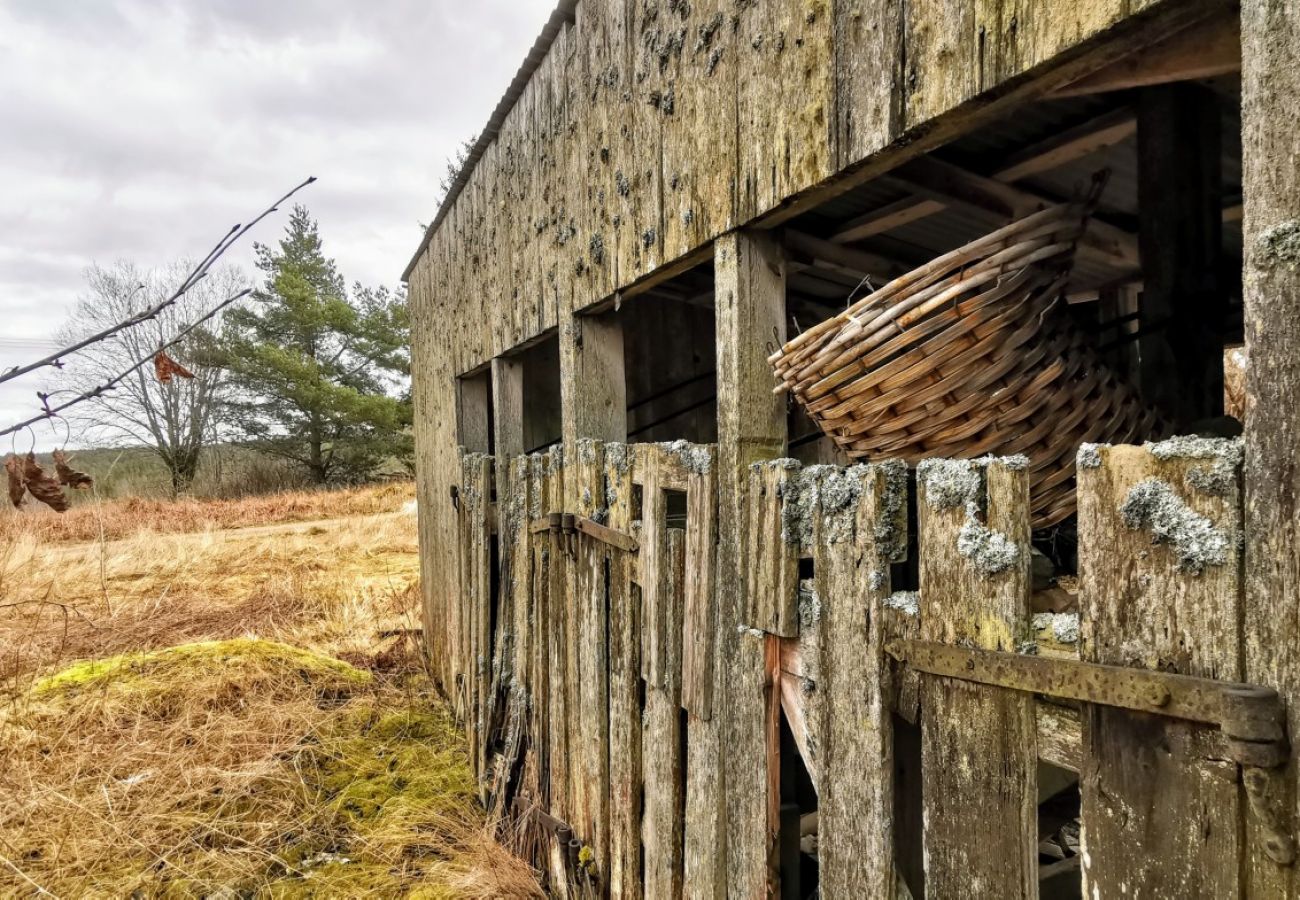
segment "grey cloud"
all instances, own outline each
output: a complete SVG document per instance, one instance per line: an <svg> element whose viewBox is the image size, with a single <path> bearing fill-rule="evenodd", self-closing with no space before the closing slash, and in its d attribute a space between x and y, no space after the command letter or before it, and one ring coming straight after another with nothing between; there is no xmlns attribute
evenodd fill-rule
<svg viewBox="0 0 1300 900"><path fill-rule="evenodd" d="M326 246L350 281L394 284L420 238L416 223L430 221L444 159L481 128L553 6L553 0L377 0L365 4L349 0L95 0L6 0L0 7L0 213L0 316L6 317L8 337L42 337L56 329L82 289L85 266L127 258L147 268L204 252L225 228L249 215L308 173L322 179L301 198L319 219ZM0 423L30 408L31 384L0 390ZM263 223L255 238L268 243L278 237L283 217ZM251 249L244 246L234 258L250 265Z"/></svg>

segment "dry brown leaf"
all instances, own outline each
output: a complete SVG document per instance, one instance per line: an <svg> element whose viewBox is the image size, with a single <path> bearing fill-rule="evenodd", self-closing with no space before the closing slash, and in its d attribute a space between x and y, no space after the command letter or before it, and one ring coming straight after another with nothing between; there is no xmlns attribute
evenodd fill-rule
<svg viewBox="0 0 1300 900"><path fill-rule="evenodd" d="M93 484L93 478L85 473L72 469L69 464L72 458L62 450L56 450L52 453L59 482L64 485L80 490L90 488Z"/></svg>
<svg viewBox="0 0 1300 900"><path fill-rule="evenodd" d="M7 474L9 499L14 507L20 507L26 492L26 481L23 474L23 467L20 459L16 456L11 455L6 458L5 467Z"/></svg>
<svg viewBox="0 0 1300 900"><path fill-rule="evenodd" d="M195 377L192 372L179 364L163 351L159 351L154 358L156 376L161 383L170 383L174 375L187 379L191 379Z"/></svg>
<svg viewBox="0 0 1300 900"><path fill-rule="evenodd" d="M36 499L58 512L65 512L69 507L68 501L57 478L53 477L40 466L33 452L29 452L24 464L23 474L28 492Z"/></svg>

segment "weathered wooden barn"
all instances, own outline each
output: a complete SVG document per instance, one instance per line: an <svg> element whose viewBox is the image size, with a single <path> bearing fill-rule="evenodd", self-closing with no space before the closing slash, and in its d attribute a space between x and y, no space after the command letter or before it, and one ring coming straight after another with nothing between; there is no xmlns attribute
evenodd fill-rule
<svg viewBox="0 0 1300 900"><path fill-rule="evenodd" d="M1300 696L1300 7L1291 0L620 0L562 0L484 131L407 269L412 311L425 630L434 674L464 722L483 793L504 838L535 860L556 895L632 897L1297 897L1294 735ZM1245 347L1244 390L1228 389L1244 437L1169 439L1173 434L1233 434L1224 416L1225 352Z"/></svg>

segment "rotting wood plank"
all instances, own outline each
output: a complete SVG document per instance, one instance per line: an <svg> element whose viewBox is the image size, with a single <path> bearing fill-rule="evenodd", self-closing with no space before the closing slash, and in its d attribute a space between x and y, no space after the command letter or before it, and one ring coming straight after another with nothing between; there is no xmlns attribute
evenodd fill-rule
<svg viewBox="0 0 1300 900"><path fill-rule="evenodd" d="M721 741L721 716L706 721L690 713L687 717L687 749L685 785L684 846L684 896L698 900L722 900L726 895L725 859L719 851L727 833L722 802L723 793L721 755L724 751Z"/></svg>
<svg viewBox="0 0 1300 900"><path fill-rule="evenodd" d="M921 685L922 765L927 896L991 898L1037 898L1036 723L1032 696L950 679L926 677ZM921 605L920 630L922 639L1014 652L1027 631L1030 607L1028 467L1020 459L984 461L925 461L918 470Z"/></svg>
<svg viewBox="0 0 1300 900"><path fill-rule="evenodd" d="M642 755L645 785L642 842L644 857L644 890L647 897L681 897L683 889L684 861L685 791L683 715L680 706L680 679L668 675L663 684L647 684L643 726ZM671 626L679 623L684 591L685 531L667 528L660 595L663 618L652 627L664 629L660 637L660 646L668 660L680 659L680 629Z"/></svg>
<svg viewBox="0 0 1300 900"><path fill-rule="evenodd" d="M774 679L779 669L779 642L754 628L739 632L728 677L727 714L723 719L724 731L727 896L757 899L768 896L769 886L776 883L773 870L779 794L774 796L773 768L777 760L770 755L773 707Z"/></svg>
<svg viewBox="0 0 1300 900"><path fill-rule="evenodd" d="M1085 661L1156 669L1231 681L1241 680L1242 663L1238 632L1242 595L1240 451L1235 441L1170 441L1152 447L1084 447L1079 468L1080 608ZM1112 707L1084 706L1081 792L1086 829L1083 871L1085 895L1239 897L1241 807L1237 765L1223 760L1191 759L1173 751L1165 720Z"/></svg>
<svg viewBox="0 0 1300 900"><path fill-rule="evenodd" d="M637 464L634 477L642 489L642 524L638 565L638 576L642 590L641 639L641 676L649 686L663 688L666 683L668 649L664 643L668 635L667 620L669 601L664 595L667 563L667 502L661 483L661 465L662 449L657 445L637 445Z"/></svg>
<svg viewBox="0 0 1300 900"><path fill-rule="evenodd" d="M817 605L806 613L821 617L819 692L821 696L819 810L819 885L823 897L895 896L893 813L893 715L886 698L889 662L884 651L885 625L879 611L890 592L888 572L899 527L905 535L906 472L901 463L820 471L813 531Z"/></svg>
<svg viewBox="0 0 1300 900"><path fill-rule="evenodd" d="M816 499L815 487L803 477L802 469L790 459L751 465L748 476L748 513L744 538L748 563L745 571L747 607L743 624L782 637L797 637L799 633L798 594L799 557L803 549L804 536L800 530L806 525L811 538L812 510L800 505Z"/></svg>
<svg viewBox="0 0 1300 900"><path fill-rule="evenodd" d="M640 696L641 666L641 587L633 582L629 554L614 552L610 557L608 608L609 699L608 792L609 826L609 857L605 880L611 897L642 897L641 870L642 777L642 710ZM633 526L633 473L637 449L626 444L605 444L605 500L609 527L630 532Z"/></svg>
<svg viewBox="0 0 1300 900"><path fill-rule="evenodd" d="M771 236L737 231L715 241L715 308L718 373L718 583L717 587L719 668L716 679L715 707L720 733L725 839L718 845L725 858L721 863L729 896L756 897L765 893L767 882L767 759L763 736L770 688L765 638L742 625L746 606L745 573L751 563L742 546L746 530L744 492L749 463L785 454L788 424L784 402L770 392L771 376L766 360L769 340L774 348L785 341L785 254Z"/></svg>

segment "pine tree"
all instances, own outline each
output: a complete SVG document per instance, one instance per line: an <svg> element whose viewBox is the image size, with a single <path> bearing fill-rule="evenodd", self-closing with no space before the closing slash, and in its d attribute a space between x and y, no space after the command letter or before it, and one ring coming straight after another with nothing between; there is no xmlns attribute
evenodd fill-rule
<svg viewBox="0 0 1300 900"><path fill-rule="evenodd" d="M243 439L261 449L303 465L316 484L364 478L384 459L409 453L410 398L393 396L409 373L407 310L404 293L355 286L350 298L333 260L325 257L317 225L305 208L295 206L284 236L275 247L256 245L257 264L266 281L249 306L228 313L221 357L237 395L230 405L231 421Z"/></svg>

